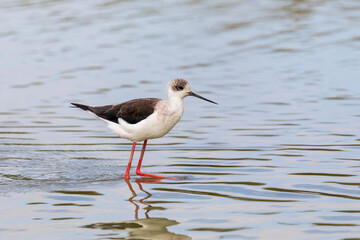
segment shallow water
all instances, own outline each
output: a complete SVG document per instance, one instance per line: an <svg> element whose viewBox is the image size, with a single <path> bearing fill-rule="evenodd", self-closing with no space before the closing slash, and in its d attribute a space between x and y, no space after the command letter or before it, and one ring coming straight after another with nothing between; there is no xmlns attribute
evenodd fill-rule
<svg viewBox="0 0 360 240"><path fill-rule="evenodd" d="M351 239L360 237L359 122L359 57L360 37L357 25L360 19L358 1L213 1L130 1L96 0L88 1L1 1L0 6L0 85L0 235L1 239L284 239ZM218 106L190 97L185 99L185 112L183 118L167 136L150 141L144 159L144 172L174 176L180 180L162 180L139 178L132 172L130 182L123 178L132 143L113 135L102 122L77 109L68 108L71 101L94 105L112 104L139 97L164 97L166 82L175 77L185 78L191 83L193 91L218 102Z"/></svg>

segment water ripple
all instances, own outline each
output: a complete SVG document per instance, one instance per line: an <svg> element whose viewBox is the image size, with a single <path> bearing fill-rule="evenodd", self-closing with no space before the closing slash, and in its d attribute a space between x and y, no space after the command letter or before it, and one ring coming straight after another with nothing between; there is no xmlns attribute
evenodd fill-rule
<svg viewBox="0 0 360 240"><path fill-rule="evenodd" d="M106 239L144 238L209 239L273 239L294 237L300 239L355 239L360 235L359 226L359 142L358 85L360 61L358 55L360 44L357 23L360 19L359 4L356 0L336 1L239 1L228 0L200 1L127 1L107 0L85 1L47 1L5 0L0 3L0 16L3 23L0 33L1 66L0 115L0 210L7 220L1 223L1 237L12 239L29 239L41 236L45 239ZM192 90L219 102L217 107L194 98L184 98L184 115L175 128L165 137L149 141L142 168L144 172L168 175L179 179L156 179L139 177L134 173L141 149L141 143L137 145L129 182L124 178L132 143L113 135L104 123L83 112L69 108L69 103L75 101L96 105L113 104L140 97L165 97L166 82L175 76L189 80Z"/></svg>

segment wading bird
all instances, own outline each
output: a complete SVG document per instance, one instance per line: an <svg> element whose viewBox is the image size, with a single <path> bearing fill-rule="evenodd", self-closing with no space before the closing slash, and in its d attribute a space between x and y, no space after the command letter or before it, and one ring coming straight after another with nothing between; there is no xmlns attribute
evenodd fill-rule
<svg viewBox="0 0 360 240"><path fill-rule="evenodd" d="M218 104L191 91L189 83L183 79L174 79L167 84L167 100L155 98L145 98L135 99L114 105L96 106L94 107L76 103L71 103L72 105L96 115L100 119L107 123L107 126L119 136L133 142L132 149L125 175L125 179L130 179L130 169L136 145L137 142L144 141L139 161L136 170L136 174L140 176L159 178L164 178L177 179L170 177L166 177L158 175L145 173L141 172L141 166L148 138L149 139L160 138L169 132L173 128L183 115L183 99L188 96L193 96L215 104Z"/></svg>

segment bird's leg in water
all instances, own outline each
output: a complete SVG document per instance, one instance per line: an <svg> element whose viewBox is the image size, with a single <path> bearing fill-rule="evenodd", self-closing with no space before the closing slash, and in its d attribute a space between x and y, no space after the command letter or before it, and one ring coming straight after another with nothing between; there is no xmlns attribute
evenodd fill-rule
<svg viewBox="0 0 360 240"><path fill-rule="evenodd" d="M135 149L136 143L137 142L133 142L132 149L129 160L125 175L125 179L129 179L130 177L129 175L132 161Z"/></svg>
<svg viewBox="0 0 360 240"><path fill-rule="evenodd" d="M141 167L142 162L144 154L146 148L147 140L145 140L143 144L143 145L139 161L137 166L136 173L137 175L146 177L161 178L173 179L177 179L177 178L161 176L159 175L144 173L142 173L140 169Z"/></svg>

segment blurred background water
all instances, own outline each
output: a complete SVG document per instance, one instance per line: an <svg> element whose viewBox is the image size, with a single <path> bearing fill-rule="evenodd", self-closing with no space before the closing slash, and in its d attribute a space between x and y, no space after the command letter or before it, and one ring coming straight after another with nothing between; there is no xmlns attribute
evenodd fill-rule
<svg viewBox="0 0 360 240"><path fill-rule="evenodd" d="M0 239L290 239L351 239L360 237L359 120L360 33L358 26L360 19L360 2L353 0L337 1L311 0L266 0L246 1L240 0L138 1L104 0L75 1L65 0L2 0L0 7ZM177 177L181 180L161 180L140 178L133 174L129 182L123 178L132 143L117 137L99 121L79 110L69 108L69 101L95 105L113 104L140 97L165 97L166 83L173 78L185 78L191 83L193 91L218 102L219 107L191 97L185 99L184 117L166 137L150 141L144 160L144 171Z"/></svg>

